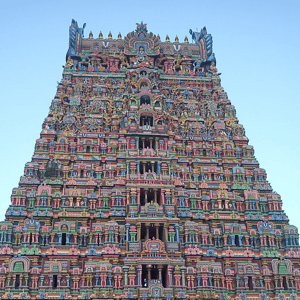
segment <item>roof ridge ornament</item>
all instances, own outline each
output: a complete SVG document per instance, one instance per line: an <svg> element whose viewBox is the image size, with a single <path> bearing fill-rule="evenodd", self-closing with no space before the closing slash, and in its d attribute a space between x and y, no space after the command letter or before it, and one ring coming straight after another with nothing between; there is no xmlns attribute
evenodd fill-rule
<svg viewBox="0 0 300 300"><path fill-rule="evenodd" d="M200 48L202 48L206 49L205 54L206 57L202 57L202 61L205 62L216 62L215 55L213 52L213 42L211 34L209 34L208 35L207 30L205 26L199 31L201 32L195 31L194 32L191 28L189 31L195 44L199 44Z"/></svg>
<svg viewBox="0 0 300 300"><path fill-rule="evenodd" d="M77 52L76 53L77 39L76 41L77 33L82 39L84 36L84 30L86 26L86 23L84 23L82 28L81 29L78 25L78 22L73 19L72 18L71 25L69 28L69 48L66 55L66 62L69 56L70 57L72 58L75 57Z"/></svg>
<svg viewBox="0 0 300 300"><path fill-rule="evenodd" d="M192 36L193 41L197 44L198 43L200 42L201 38L203 38L206 34L207 36L207 30L205 26L200 30L200 33L197 29L197 31L192 31L192 29L189 30L189 32Z"/></svg>

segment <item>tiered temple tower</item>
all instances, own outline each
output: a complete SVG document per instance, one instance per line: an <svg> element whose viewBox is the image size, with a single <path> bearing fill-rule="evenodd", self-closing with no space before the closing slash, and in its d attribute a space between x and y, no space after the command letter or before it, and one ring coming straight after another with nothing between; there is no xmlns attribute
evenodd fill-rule
<svg viewBox="0 0 300 300"><path fill-rule="evenodd" d="M5 221L0 223L0 299L28 298L33 299L178 299L260 299L297 299L300 288L300 252L297 228L289 224L288 219L282 208L281 196L273 191L248 142L244 129L237 119L235 109L221 86L212 45L212 38L205 27L199 32L190 31L194 43L189 43L187 36L181 44L176 36L174 44L167 38L163 43L159 36L148 32L146 24L137 24L137 28L122 38L121 33L115 40L111 35L85 38L76 21L71 20L69 48L62 78L43 125L31 162L27 163L18 187L13 190Z"/></svg>

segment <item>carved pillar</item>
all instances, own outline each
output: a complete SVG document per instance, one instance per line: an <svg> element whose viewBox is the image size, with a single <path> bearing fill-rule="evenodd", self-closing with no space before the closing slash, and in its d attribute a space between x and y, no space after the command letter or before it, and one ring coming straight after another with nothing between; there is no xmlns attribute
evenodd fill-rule
<svg viewBox="0 0 300 300"><path fill-rule="evenodd" d="M159 278L158 278L161 283L162 281L162 266L158 266L159 276Z"/></svg>
<svg viewBox="0 0 300 300"><path fill-rule="evenodd" d="M124 274L124 286L127 286L128 284L128 273L129 267L127 266L123 266Z"/></svg>
<svg viewBox="0 0 300 300"><path fill-rule="evenodd" d="M126 194L127 204L131 203L130 202L130 189L128 188L126 188Z"/></svg>
<svg viewBox="0 0 300 300"><path fill-rule="evenodd" d="M185 280L185 274L186 268L187 267L183 266L181 268L180 266L181 273L182 277L181 275L182 279L182 286L185 286L186 285Z"/></svg>
<svg viewBox="0 0 300 300"><path fill-rule="evenodd" d="M225 245L227 245L227 236L225 235L223 236L224 244Z"/></svg>
<svg viewBox="0 0 300 300"><path fill-rule="evenodd" d="M176 236L176 240L178 243L179 239L179 226L180 225L176 224L175 224L174 228L175 226Z"/></svg>
<svg viewBox="0 0 300 300"><path fill-rule="evenodd" d="M147 276L148 286L149 284L149 283L151 279L151 270L152 266L150 265L148 265L147 268Z"/></svg>
<svg viewBox="0 0 300 300"><path fill-rule="evenodd" d="M168 269L167 267L168 273L168 280L167 287L169 287L173 285L173 267L169 265L168 264Z"/></svg>
<svg viewBox="0 0 300 300"><path fill-rule="evenodd" d="M126 223L125 225L126 231L126 244L129 240L129 234L130 224Z"/></svg>
<svg viewBox="0 0 300 300"><path fill-rule="evenodd" d="M13 275L13 287L15 287L16 281L16 275Z"/></svg>
<svg viewBox="0 0 300 300"><path fill-rule="evenodd" d="M160 193L160 205L164 205L165 203L165 197L164 196L165 190L162 190L161 188Z"/></svg>
<svg viewBox="0 0 300 300"><path fill-rule="evenodd" d="M168 241L168 225L166 224L164 224L164 235L163 239L164 241Z"/></svg>
<svg viewBox="0 0 300 300"><path fill-rule="evenodd" d="M142 286L142 265L138 265L137 267L136 265L137 275L138 283L137 281L138 286Z"/></svg>
<svg viewBox="0 0 300 300"><path fill-rule="evenodd" d="M146 224L146 240L150 239L149 238L149 224Z"/></svg>
<svg viewBox="0 0 300 300"><path fill-rule="evenodd" d="M153 138L149 138L150 142L150 148L153 148Z"/></svg>
<svg viewBox="0 0 300 300"><path fill-rule="evenodd" d="M140 188L137 188L137 196L136 203L139 204L140 204Z"/></svg>
<svg viewBox="0 0 300 300"><path fill-rule="evenodd" d="M141 223L137 224L137 241L140 241L141 237L141 224L139 224Z"/></svg>

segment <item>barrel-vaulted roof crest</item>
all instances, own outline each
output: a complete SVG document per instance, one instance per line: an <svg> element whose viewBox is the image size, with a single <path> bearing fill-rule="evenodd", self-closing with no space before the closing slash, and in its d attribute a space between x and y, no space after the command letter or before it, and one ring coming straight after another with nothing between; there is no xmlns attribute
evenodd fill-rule
<svg viewBox="0 0 300 300"><path fill-rule="evenodd" d="M189 30L190 35L191 34L193 41L197 44L199 44L201 51L203 54L203 58L202 56L203 62L207 61L211 62L212 61L216 62L215 55L213 52L213 43L211 34L208 34L207 31L206 27L203 27L200 31L200 32Z"/></svg>
<svg viewBox="0 0 300 300"><path fill-rule="evenodd" d="M84 29L86 25L84 22L82 28L78 26L78 22L73 19L69 30L69 47L66 59L69 57L76 60L81 61L83 56L94 51L95 47L97 48L99 52L116 53L122 53L122 55L133 56L160 56L160 60L174 55L177 57L179 52L186 60L188 55L192 61L192 64L196 64L197 68L201 66L208 65L212 62L216 62L215 56L213 52L213 43L211 34L208 34L205 26L199 31L188 30L194 42L195 43L189 43L187 37L185 37L184 42L179 43L179 39L176 35L175 42L171 42L168 35L165 42L161 41L160 36L148 31L147 24L143 22L136 23L137 26L135 30L130 32L123 38L120 32L117 39L113 39L112 34L109 33L108 38L104 38L101 31L98 38L94 38L91 31L88 38L84 38Z"/></svg>

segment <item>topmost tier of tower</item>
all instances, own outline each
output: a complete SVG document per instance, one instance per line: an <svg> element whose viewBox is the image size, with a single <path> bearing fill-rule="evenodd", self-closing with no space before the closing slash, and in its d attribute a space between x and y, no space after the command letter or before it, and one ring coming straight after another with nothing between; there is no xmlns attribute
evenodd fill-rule
<svg viewBox="0 0 300 300"><path fill-rule="evenodd" d="M84 33L85 23L81 29L73 19L69 31L69 47L66 58L70 57L81 61L87 58L96 58L99 53L104 52L117 55L138 56L142 57L147 56L154 58L158 58L156 65L163 65L166 60L171 57L178 57L179 52L182 55L186 65L197 67L201 67L212 62L216 62L215 56L213 52L213 43L211 34L207 33L206 27L203 27L200 32L189 30L194 43L189 43L186 36L184 42L180 44L178 37L175 38L175 42L171 42L167 34L165 42L162 42L160 36L147 31L147 24L142 22L137 24L136 29L127 34L123 39L121 33L118 34L117 39L113 39L111 32L106 39L103 36L101 31L96 39L93 35L90 31L88 38L84 38ZM172 71L176 72L176 68Z"/></svg>

